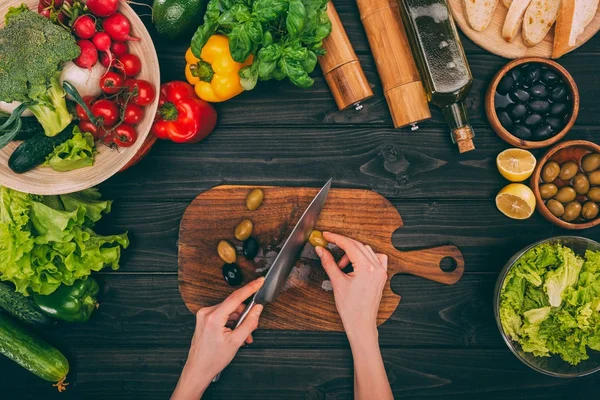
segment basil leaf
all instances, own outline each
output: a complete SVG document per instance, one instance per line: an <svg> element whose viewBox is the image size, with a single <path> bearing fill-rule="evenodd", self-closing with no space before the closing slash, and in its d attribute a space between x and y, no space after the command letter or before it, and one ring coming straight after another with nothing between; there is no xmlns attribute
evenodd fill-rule
<svg viewBox="0 0 600 400"><path fill-rule="evenodd" d="M253 5L253 14L257 17L260 22L270 22L275 20L285 12L288 8L288 2L285 0L256 0Z"/></svg>
<svg viewBox="0 0 600 400"><path fill-rule="evenodd" d="M290 0L289 5L288 12L286 20L286 26L289 36L293 39L298 37L302 34L304 27L306 15L306 10L304 5L301 0Z"/></svg>
<svg viewBox="0 0 600 400"><path fill-rule="evenodd" d="M246 30L251 41L258 44L261 44L263 39L263 29L261 24L256 19L252 19L246 23Z"/></svg>
<svg viewBox="0 0 600 400"><path fill-rule="evenodd" d="M267 46L273 43L273 36L271 32L267 30L268 31L264 31L264 32L262 40L262 44L263 46Z"/></svg>
<svg viewBox="0 0 600 400"><path fill-rule="evenodd" d="M219 0L211 0L207 5L206 11L204 17L204 21L205 23L210 22L216 22L223 9ZM229 8L228 6L227 9Z"/></svg>
<svg viewBox="0 0 600 400"><path fill-rule="evenodd" d="M252 42L250 39L246 30L246 24L241 25L235 25L229 34L229 42L231 55L234 61L241 63L245 61L250 54L252 49Z"/></svg>
<svg viewBox="0 0 600 400"><path fill-rule="evenodd" d="M313 72L316 66L317 62L317 55L312 51L308 51L308 53L306 59L302 62L302 66L305 71L309 74Z"/></svg>
<svg viewBox="0 0 600 400"><path fill-rule="evenodd" d="M273 78L279 81L280 81L286 78L286 74L282 72L278 65L278 67L272 73Z"/></svg>
<svg viewBox="0 0 600 400"><path fill-rule="evenodd" d="M330 35L332 28L331 22L326 12L327 11L321 11L318 16L318 24L316 28L314 33L315 41L320 41L324 39Z"/></svg>
<svg viewBox="0 0 600 400"><path fill-rule="evenodd" d="M231 7L230 11L233 15L236 20L237 21L242 23L250 20L251 16L250 10L246 5L238 3Z"/></svg>
<svg viewBox="0 0 600 400"><path fill-rule="evenodd" d="M218 26L217 22L207 21L199 27L193 36L191 42L191 48L193 55L200 59L201 52L206 43L211 36L216 32Z"/></svg>
<svg viewBox="0 0 600 400"><path fill-rule="evenodd" d="M253 64L245 67L241 69L239 73L241 86L248 91L254 89L257 83L258 78L257 65L259 63L255 62Z"/></svg>
<svg viewBox="0 0 600 400"><path fill-rule="evenodd" d="M222 14L220 16L217 21L218 24L223 28L232 29L232 28L236 21L236 19L230 9Z"/></svg>
<svg viewBox="0 0 600 400"><path fill-rule="evenodd" d="M287 75L291 82L295 85L302 88L306 88L311 87L314 83L314 81L302 67L301 63L299 61L292 58L284 55L279 62L279 66L284 74Z"/></svg>
<svg viewBox="0 0 600 400"><path fill-rule="evenodd" d="M258 68L258 75L259 79L263 80L267 80L271 79L274 71L277 67L277 63L281 55L281 46L277 44L273 44L266 47L264 47L259 51L258 56L259 61Z"/></svg>

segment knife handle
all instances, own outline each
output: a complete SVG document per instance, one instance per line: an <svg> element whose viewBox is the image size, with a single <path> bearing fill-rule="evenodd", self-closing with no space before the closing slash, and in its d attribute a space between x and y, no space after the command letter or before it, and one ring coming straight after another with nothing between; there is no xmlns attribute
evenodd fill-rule
<svg viewBox="0 0 600 400"><path fill-rule="evenodd" d="M239 318L234 329L237 329L245 319L248 315L251 310L256 303L254 297L251 302L247 305L242 313ZM221 376L222 372L220 372L210 381L214 383L219 381Z"/></svg>

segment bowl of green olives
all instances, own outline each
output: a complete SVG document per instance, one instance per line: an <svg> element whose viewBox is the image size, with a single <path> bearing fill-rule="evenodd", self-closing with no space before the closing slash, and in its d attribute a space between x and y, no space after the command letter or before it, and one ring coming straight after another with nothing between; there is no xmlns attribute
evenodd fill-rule
<svg viewBox="0 0 600 400"><path fill-rule="evenodd" d="M538 163L531 178L531 186L536 198L538 211L549 221L560 227L567 229L586 229L600 224L600 145L589 141L578 140L563 142L550 149Z"/></svg>
<svg viewBox="0 0 600 400"><path fill-rule="evenodd" d="M526 149L542 148L555 144L565 136L574 124L578 114L580 97L577 86L568 71L555 61L534 57L528 57L511 61L498 71L492 80L486 94L485 107L487 117L492 127L499 137L513 146Z"/></svg>

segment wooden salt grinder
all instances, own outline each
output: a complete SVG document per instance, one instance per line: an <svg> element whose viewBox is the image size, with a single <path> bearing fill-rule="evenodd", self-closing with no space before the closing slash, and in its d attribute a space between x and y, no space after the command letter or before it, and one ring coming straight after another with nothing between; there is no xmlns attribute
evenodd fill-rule
<svg viewBox="0 0 600 400"><path fill-rule="evenodd" d="M354 51L339 17L331 0L327 6L327 14L332 24L332 29L331 33L323 42L323 46L326 52L325 56L319 57L319 63L339 109L344 110L353 104L358 112L363 108L360 102L373 96L372 90L365 76L362 68Z"/></svg>
<svg viewBox="0 0 600 400"><path fill-rule="evenodd" d="M411 125L413 130L419 129L415 123L431 118L427 97L416 66L402 21L399 6L395 0L357 0L360 15L376 64L383 87L385 95L395 128Z"/></svg>

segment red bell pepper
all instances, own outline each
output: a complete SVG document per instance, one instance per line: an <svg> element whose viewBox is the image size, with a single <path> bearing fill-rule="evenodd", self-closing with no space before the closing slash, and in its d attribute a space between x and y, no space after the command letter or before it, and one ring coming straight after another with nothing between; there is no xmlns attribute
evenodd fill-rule
<svg viewBox="0 0 600 400"><path fill-rule="evenodd" d="M177 143L195 143L200 141L209 135L213 130L217 121L217 113L213 106L197 97L193 87L188 83L181 81L174 81L162 85L159 102L159 107L155 121L151 132L161 139L168 139Z"/></svg>

